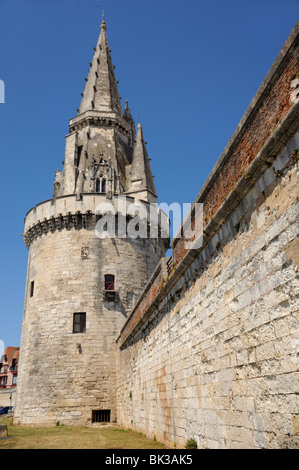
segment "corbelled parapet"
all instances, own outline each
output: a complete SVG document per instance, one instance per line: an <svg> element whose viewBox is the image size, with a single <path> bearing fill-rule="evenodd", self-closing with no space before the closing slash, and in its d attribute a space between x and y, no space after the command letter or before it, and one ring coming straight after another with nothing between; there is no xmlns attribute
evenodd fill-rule
<svg viewBox="0 0 299 470"><path fill-rule="evenodd" d="M169 242L169 220L164 212L147 202L126 196L117 197L109 202L104 194L85 194L79 201L75 195L48 200L32 208L27 214L25 219L24 238L25 243L28 249L31 242L37 238L48 233L65 229L70 230L73 228L77 230L83 229L92 230L96 230L96 225L99 220L109 213L113 215L114 219L115 235L119 235L118 227L120 219L125 217L127 224L134 219L137 230L133 233L138 236L138 225L141 223L146 223L146 237L159 238L164 235L165 246L167 249ZM120 234L122 238L131 233ZM144 232L140 232L139 235L142 239Z"/></svg>
<svg viewBox="0 0 299 470"><path fill-rule="evenodd" d="M73 118L69 122L69 130L70 132L82 130L86 126L113 126L120 132L128 137L130 137L132 131L131 129L131 125L129 124L117 114L113 112L106 112L94 110L90 110L84 112L77 116Z"/></svg>

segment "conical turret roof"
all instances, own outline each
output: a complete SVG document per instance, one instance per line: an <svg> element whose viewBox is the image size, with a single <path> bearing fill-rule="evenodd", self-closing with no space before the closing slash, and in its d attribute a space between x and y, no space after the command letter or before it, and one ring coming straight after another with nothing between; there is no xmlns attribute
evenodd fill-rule
<svg viewBox="0 0 299 470"><path fill-rule="evenodd" d="M156 195L156 191L155 187L149 159L144 138L143 133L142 125L139 123L137 127L136 141L135 142L132 162L131 173L131 183L138 191L143 190L147 190Z"/></svg>

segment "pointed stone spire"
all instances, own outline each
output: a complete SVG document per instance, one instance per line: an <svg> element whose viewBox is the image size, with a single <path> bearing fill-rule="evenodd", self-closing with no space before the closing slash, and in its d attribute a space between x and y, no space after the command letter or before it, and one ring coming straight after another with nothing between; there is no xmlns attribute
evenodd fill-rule
<svg viewBox="0 0 299 470"><path fill-rule="evenodd" d="M103 18L101 26L101 30L100 34L88 75L79 111L79 114L84 113L86 111L95 111L107 113L115 113L122 117L122 109L118 91L117 82L115 78L114 69L111 58L106 33L107 28L103 13Z"/></svg>
<svg viewBox="0 0 299 470"><path fill-rule="evenodd" d="M153 176L151 170L150 163L147 152L146 145L144 139L142 127L140 123L138 123L137 132L133 155L131 170L131 186L129 192L149 191L153 196L157 197Z"/></svg>

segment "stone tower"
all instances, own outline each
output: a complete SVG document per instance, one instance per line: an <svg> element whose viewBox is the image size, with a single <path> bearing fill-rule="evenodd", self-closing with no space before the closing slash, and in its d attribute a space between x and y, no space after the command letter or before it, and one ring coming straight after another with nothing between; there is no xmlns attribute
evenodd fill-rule
<svg viewBox="0 0 299 470"><path fill-rule="evenodd" d="M93 421L116 421L115 393L116 383L115 361L116 341L121 328L159 260L164 255L169 241L161 236L150 237L148 219L146 237L136 236L99 237L96 231L97 223L106 216L98 208L109 204L111 215L114 207L118 227L122 222L126 228L134 216L121 212L134 202L142 201L148 212L150 204L158 201L141 125L137 125L137 134L127 101L123 112L106 35L106 25L103 19L99 38L90 67L78 115L69 121L69 133L66 137L64 171L56 171L53 199L42 202L28 212L25 219L24 239L29 251L22 331L15 418L15 424L86 424ZM118 209L122 199L122 211Z"/></svg>

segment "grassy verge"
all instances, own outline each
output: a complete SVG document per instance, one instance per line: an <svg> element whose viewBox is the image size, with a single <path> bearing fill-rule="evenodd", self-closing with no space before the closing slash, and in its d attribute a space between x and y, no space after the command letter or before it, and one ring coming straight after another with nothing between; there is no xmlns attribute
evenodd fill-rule
<svg viewBox="0 0 299 470"><path fill-rule="evenodd" d="M5 449L166 449L167 447L163 444L155 440L148 439L143 434L129 430L125 430L116 425L109 425L97 427L73 427L61 425L54 427L30 427L14 426L12 422L12 418L1 418L0 425L8 425L8 435L10 439L0 440L0 450Z"/></svg>

